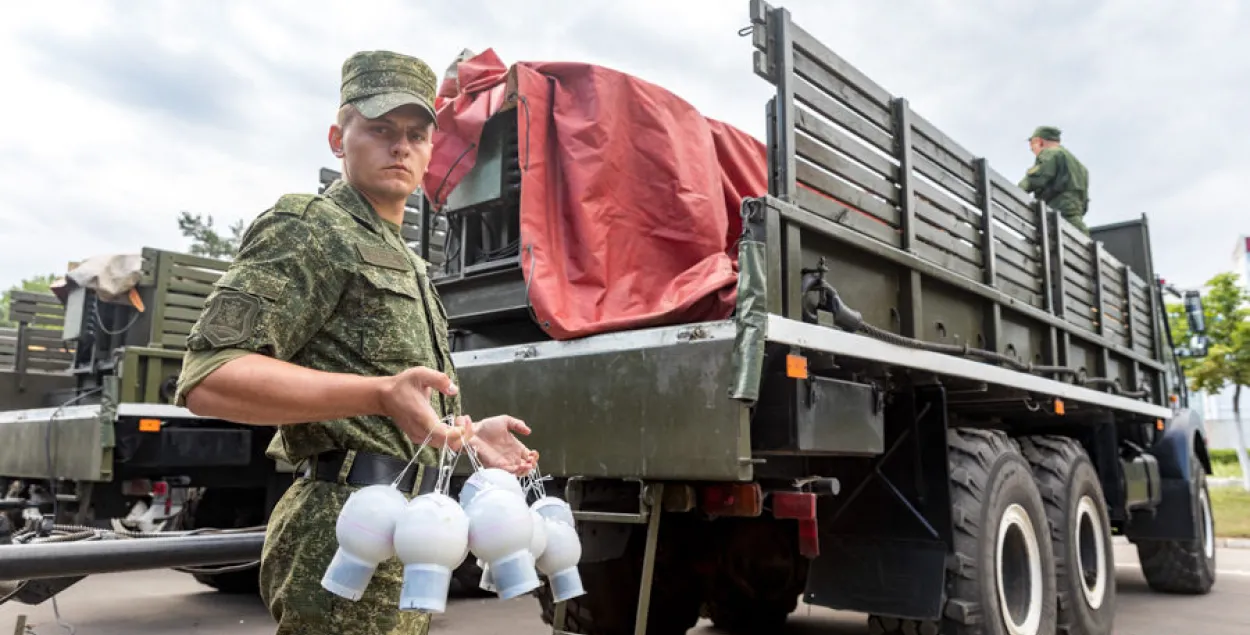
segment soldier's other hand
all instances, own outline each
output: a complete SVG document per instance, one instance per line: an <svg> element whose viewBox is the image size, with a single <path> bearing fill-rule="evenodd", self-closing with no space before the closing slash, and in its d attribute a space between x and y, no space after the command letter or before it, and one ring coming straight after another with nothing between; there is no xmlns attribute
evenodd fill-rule
<svg viewBox="0 0 1250 635"><path fill-rule="evenodd" d="M446 374L426 367L414 367L386 379L380 398L382 413L390 418L414 443L420 444L427 441L431 447L440 448L446 446L459 451L464 440L470 435L466 425L471 423L467 417L457 418L456 425L450 426L444 424L430 403L434 390L449 396L457 394L458 389Z"/></svg>
<svg viewBox="0 0 1250 635"><path fill-rule="evenodd" d="M538 460L538 452L531 450L522 443L513 433L529 436L531 430L522 420L506 415L496 415L471 424L472 432L471 446L476 450L479 461L486 467L493 467L505 470L517 476L521 476L533 470Z"/></svg>

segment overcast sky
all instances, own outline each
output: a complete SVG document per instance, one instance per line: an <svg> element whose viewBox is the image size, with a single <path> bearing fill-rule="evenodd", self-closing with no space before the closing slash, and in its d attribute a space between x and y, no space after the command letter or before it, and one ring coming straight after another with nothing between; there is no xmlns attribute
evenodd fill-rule
<svg viewBox="0 0 1250 635"><path fill-rule="evenodd" d="M511 8L525 3L461 0L456 10L451 2L356 2L338 2L50 2L13 4L0 24L0 61L6 126L0 144L0 288L33 274L64 271L67 262L103 253L136 252L143 246L185 249L175 221L180 209L214 216L219 227L258 215L284 192L314 190L320 167L337 167L324 139L337 104L340 63L355 50L386 48L424 57L440 74L459 50L493 47L505 61L570 60L608 65L670 88L709 116L727 121L763 139L763 109L771 87L753 74L751 42L735 33L748 22L748 0L585 2L546 0L525 13ZM1132 0L1101 3L1067 0L1044 3L938 0L899 1L795 0L785 3L798 23L972 152L1014 182L1033 161L1024 139L1038 123L1063 127L1066 143L1092 171L1090 225L1148 215L1158 271L1181 284L1193 285L1230 266L1236 235L1250 233L1245 184L1250 176L1250 83L1247 7L1233 0L1190 3Z"/></svg>

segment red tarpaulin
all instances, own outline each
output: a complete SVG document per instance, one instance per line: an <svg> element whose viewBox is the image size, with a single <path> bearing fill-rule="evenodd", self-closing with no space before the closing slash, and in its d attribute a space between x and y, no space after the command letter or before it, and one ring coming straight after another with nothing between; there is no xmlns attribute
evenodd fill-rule
<svg viewBox="0 0 1250 635"><path fill-rule="evenodd" d="M555 339L568 339L617 330L727 318L732 312L736 295L737 260L736 243L741 230L740 206L743 198L767 194L767 167L764 145L738 129L700 115L691 105L665 89L612 69L581 63L518 63L510 70L490 49L461 63L441 87L433 156L423 188L438 206L474 164L476 145L486 120L504 106L508 90L513 88L522 171L520 214L521 261L535 315L547 333Z"/></svg>

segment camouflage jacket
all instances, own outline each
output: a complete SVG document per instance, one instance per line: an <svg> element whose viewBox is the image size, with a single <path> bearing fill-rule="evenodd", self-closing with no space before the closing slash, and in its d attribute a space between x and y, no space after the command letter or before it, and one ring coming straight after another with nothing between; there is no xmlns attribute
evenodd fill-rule
<svg viewBox="0 0 1250 635"><path fill-rule="evenodd" d="M1033 193L1035 197L1053 208L1070 213L1083 214L1088 209L1088 171L1074 155L1062 146L1043 149L1038 155L1035 161L1019 184L1020 188L1027 192Z"/></svg>
<svg viewBox="0 0 1250 635"><path fill-rule="evenodd" d="M456 379L451 359L445 310L427 274L427 264L403 243L399 227L381 218L357 190L342 180L334 182L322 195L287 195L255 219L243 236L237 256L208 297L202 314L190 332L175 404L184 406L186 392L223 363L248 353L258 353L317 370L371 376L390 376L415 365L439 369ZM281 426L267 454L295 465L317 453L333 449L357 450L410 458L416 447L387 417L364 416ZM434 408L442 416L460 412L460 396L448 397L435 392ZM421 460L428 464L434 456L430 451Z"/></svg>

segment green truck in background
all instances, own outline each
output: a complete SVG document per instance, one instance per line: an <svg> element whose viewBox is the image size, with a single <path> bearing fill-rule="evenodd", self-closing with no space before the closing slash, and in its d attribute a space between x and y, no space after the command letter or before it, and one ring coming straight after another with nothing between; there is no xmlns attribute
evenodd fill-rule
<svg viewBox="0 0 1250 635"><path fill-rule="evenodd" d="M586 595L557 606L540 590L541 615L557 633L685 633L701 616L734 633L772 632L803 600L810 604L866 613L873 633L1049 633L1061 622L1071 633L1109 634L1116 606L1113 534L1135 542L1146 579L1157 592L1204 594L1215 584L1214 524L1205 479L1211 470L1202 418L1190 407L1177 351L1195 347L1172 341L1145 218L1078 232L794 23L786 10L750 1L755 73L777 88L768 105L768 194L744 200L737 310L731 319L630 330L566 341L552 340L532 321L520 249L501 249L494 237L516 234L519 178L516 112L501 111L484 128L476 164L438 213L414 196L410 242L430 262L453 330L454 357L468 413L476 417L507 412L532 423L549 492L569 499L578 521ZM92 301L88 290L65 304L69 368L47 380L27 369L22 390L5 374L0 392L0 473L28 516L58 500L69 523L116 518L122 529L259 526L292 474L262 457L270 431L199 418L169 404L187 330L224 263L147 249L139 288L146 311ZM218 587L254 585L254 572L204 569L195 574ZM145 525L151 508L186 503L178 524ZM1185 295L1191 331L1203 333L1200 300ZM54 499L45 485L50 472L59 481ZM853 211L832 199L863 201Z"/></svg>

